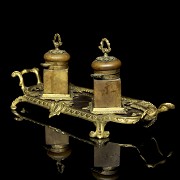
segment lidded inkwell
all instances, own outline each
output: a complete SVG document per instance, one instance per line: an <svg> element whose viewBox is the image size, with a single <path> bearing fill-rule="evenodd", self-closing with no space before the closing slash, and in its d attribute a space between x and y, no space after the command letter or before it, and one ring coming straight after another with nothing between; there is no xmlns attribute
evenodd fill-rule
<svg viewBox="0 0 180 180"><path fill-rule="evenodd" d="M121 61L117 58L113 56L109 56L108 54L111 50L110 44L108 40L109 39L103 38L100 43L99 49L104 53L104 54L105 55L97 57L91 64L92 69L93 67L94 73L94 74L90 75L93 77L94 89L94 95L92 105L92 112L96 114L108 114L112 112L113 113L125 113L123 106L122 108L121 91L121 84L120 73ZM104 43L106 43L107 47L104 47Z"/></svg>
<svg viewBox="0 0 180 180"><path fill-rule="evenodd" d="M53 43L55 47L55 49L50 50L44 54L44 57L45 63L41 63L41 64L44 68L43 72L44 92L42 96L42 98L46 99L63 100L68 100L72 99L70 97L68 83L68 68L69 70L68 62L70 58L70 55L64 50L59 49L59 48L62 44L61 38L59 34L55 34L54 36Z"/></svg>

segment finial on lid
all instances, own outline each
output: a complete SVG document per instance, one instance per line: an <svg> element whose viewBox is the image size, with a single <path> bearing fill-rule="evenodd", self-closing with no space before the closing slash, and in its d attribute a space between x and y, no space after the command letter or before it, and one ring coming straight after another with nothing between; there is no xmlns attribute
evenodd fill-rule
<svg viewBox="0 0 180 180"><path fill-rule="evenodd" d="M64 62L69 60L70 59L70 55L64 50L59 49L59 48L62 44L61 38L59 34L57 32L54 36L54 39L52 40L55 48L50 50L44 54L44 58L46 62ZM47 63L44 64L43 62L43 66L47 66Z"/></svg>
<svg viewBox="0 0 180 180"><path fill-rule="evenodd" d="M60 48L58 47L62 45L62 43L61 38L59 34L57 32L54 36L53 43L55 47L56 50Z"/></svg>
<svg viewBox="0 0 180 180"><path fill-rule="evenodd" d="M108 56L108 54L111 50L110 44L108 39L106 38L102 38L102 39L99 46L97 47L105 54L102 56L97 57L92 63L91 66L95 71L107 71L117 69L119 69L121 65L121 61L115 57L113 56ZM104 43L106 43L107 47L104 47Z"/></svg>
<svg viewBox="0 0 180 180"><path fill-rule="evenodd" d="M100 43L100 46L98 46L101 51L103 52L105 57L107 57L109 52L111 51L109 40L107 38L103 38ZM104 42L106 42L107 48L104 48Z"/></svg>

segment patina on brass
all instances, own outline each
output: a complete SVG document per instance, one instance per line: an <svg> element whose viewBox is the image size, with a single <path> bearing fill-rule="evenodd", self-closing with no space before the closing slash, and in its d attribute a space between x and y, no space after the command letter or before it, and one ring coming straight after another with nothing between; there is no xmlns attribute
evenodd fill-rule
<svg viewBox="0 0 180 180"><path fill-rule="evenodd" d="M91 64L94 70L93 79L94 77L94 89L91 89L74 85L68 82L67 65L67 61L70 56L66 53L62 53L55 45L56 49L49 52L46 56L50 57L43 65L49 67L48 71L49 75L44 75L44 83L41 82L38 68L29 69L25 69L21 71L15 71L12 73L12 77L18 76L20 81L19 84L20 85L24 95L18 97L12 102L11 107L13 113L16 109L18 103L27 102L49 110L49 118L62 113L71 116L77 117L94 123L96 130L89 133L90 137L96 137L100 139L109 137L110 131L105 131L105 127L108 122L112 122L126 124L135 124L140 121L146 122L145 127L151 126L157 119L158 114L175 108L175 105L171 103L162 103L158 108L151 103L143 100L135 99L121 96L121 84L119 74L119 69L121 64L119 60L106 54L110 52L110 45L108 40L103 39L100 46L104 54L105 55ZM38 83L32 86L26 87L24 83L23 74L31 72L35 73ZM107 49L103 47L103 42L105 41L109 47ZM54 79L57 74L53 74L57 68L58 77ZM105 91L105 95L103 97L103 92L100 91ZM61 40L57 42L61 44ZM54 54L54 50L58 52ZM103 61L107 59L107 63ZM58 83L62 83L60 87ZM59 91L55 91L56 87ZM108 89L106 86L109 84Z"/></svg>
<svg viewBox="0 0 180 180"><path fill-rule="evenodd" d="M108 56L108 54L111 50L109 41L105 38L104 37L100 43L99 49L101 49L104 54L104 56L97 57L92 63L91 65L94 70L94 74L90 75L93 77L94 81L94 95L92 107L92 112L98 114L120 113L122 114L126 113L124 110L123 106L122 108L121 93L121 86L120 71L121 61L113 56ZM104 47L104 42L106 42L107 46L107 48Z"/></svg>
<svg viewBox="0 0 180 180"><path fill-rule="evenodd" d="M43 94L42 98L47 99L70 99L70 96L68 86L68 62L70 58L70 55L64 50L60 50L59 47L60 46L62 45L61 38L59 34L55 34L53 42L56 49L50 50L44 54L45 63L40 64L45 68L43 72L44 91Z"/></svg>

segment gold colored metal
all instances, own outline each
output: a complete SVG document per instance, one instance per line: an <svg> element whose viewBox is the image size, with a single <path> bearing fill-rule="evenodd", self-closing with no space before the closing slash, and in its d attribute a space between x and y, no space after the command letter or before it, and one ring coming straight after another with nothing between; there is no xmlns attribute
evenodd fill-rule
<svg viewBox="0 0 180 180"><path fill-rule="evenodd" d="M104 53L104 56L108 56L108 54L111 50L110 44L108 39L107 38L103 38L100 43L99 49ZM104 48L104 42L106 42L107 46L107 48Z"/></svg>
<svg viewBox="0 0 180 180"><path fill-rule="evenodd" d="M96 130L90 132L90 137L96 137L100 139L109 137L110 131L105 131L105 127L108 122L112 122L124 124L135 124L140 121L144 121L148 122L147 128L154 123L157 119L157 115L162 112L168 111L169 109L173 109L176 107L171 103L162 103L157 109L152 103L142 100L140 100L127 97L122 97L122 102L124 109L128 114L121 115L123 114L114 113L113 108L109 112L109 114L95 114L91 112L91 106L93 95L93 90L87 88L76 86L70 83L69 85L70 93L74 100L69 101L65 100L60 100L56 101L48 99L42 99L43 90L43 86L41 83L33 86L27 87L24 84L23 77L21 72L25 72L26 70L20 72L15 70L12 74L13 77L17 76L19 77L21 89L23 90L24 95L17 98L12 102L11 107L12 111L16 109L18 103L26 102L45 108L49 110L49 118L60 115L61 113L72 116L80 118L94 123ZM77 106L81 103L81 107ZM82 97L84 102L82 104Z"/></svg>
<svg viewBox="0 0 180 180"><path fill-rule="evenodd" d="M97 58L93 63L94 73L101 76L94 76L95 85L94 89L91 89L74 85L68 82L68 68L67 62L70 57L66 52L58 49L59 46L62 45L61 39L59 35L55 34L53 42L55 47L55 50L48 51L45 55L45 59L46 61L43 67L49 67L50 75L44 77L42 83L40 77L38 68L29 69L25 69L22 71L15 71L12 73L12 77L19 76L19 85L23 91L23 95L18 97L11 103L11 108L14 113L18 104L24 102L36 105L49 110L49 117L58 116L62 113L67 115L77 117L92 122L95 126L96 130L89 133L89 137L101 139L109 137L110 133L109 131L105 131L105 127L108 122L111 122L125 124L135 124L140 121L144 122L146 127L151 126L157 119L158 114L175 108L175 105L171 103L162 103L158 108L151 103L147 101L121 96L121 86L119 74L119 70L121 63L118 59L112 56L108 56L108 54L111 50L109 41L105 38L101 41L99 48L103 51L104 55ZM35 73L37 80L37 84L27 87L24 82L23 75L31 72ZM107 90L106 96L101 94L101 90ZM57 80L54 76L57 70L59 74ZM110 88L106 88L107 83L112 83ZM104 48L104 42L106 42L108 48ZM113 92L111 91L111 87L114 87ZM108 62L108 67L106 70L106 66ZM105 62L102 60L105 59ZM61 88L59 85L60 82ZM99 87L98 81L100 85Z"/></svg>
<svg viewBox="0 0 180 180"><path fill-rule="evenodd" d="M57 50L60 48L58 47L62 45L62 44L60 35L57 33L54 35L53 43L55 47L56 51Z"/></svg>
<svg viewBox="0 0 180 180"><path fill-rule="evenodd" d="M23 92L24 94L25 92L25 94L29 92L27 89L27 88L24 83L23 75L27 73L31 72L35 74L37 79L37 84L35 88L36 89L32 88L35 86L31 86L31 91L33 92L35 92L33 91L38 92L35 90L42 89L42 85L43 87L39 73L39 69L37 68L34 68L30 69L25 69L20 72L19 71L15 71L12 73L12 77L14 77L18 76L20 80L19 85L19 87L20 85Z"/></svg>

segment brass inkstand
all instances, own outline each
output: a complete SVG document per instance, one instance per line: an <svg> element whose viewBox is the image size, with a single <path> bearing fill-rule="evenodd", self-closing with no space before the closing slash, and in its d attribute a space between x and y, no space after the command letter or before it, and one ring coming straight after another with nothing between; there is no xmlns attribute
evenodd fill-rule
<svg viewBox="0 0 180 180"><path fill-rule="evenodd" d="M96 138L100 139L109 137L110 131L105 131L105 127L108 122L112 122L126 124L135 124L140 121L148 122L147 126L151 126L157 119L158 114L175 108L174 104L170 103L163 103L157 108L152 103L142 100L121 96L121 82L120 73L121 61L113 56L109 56L108 54L111 50L109 41L105 38L101 40L99 48L104 54L98 57L92 62L91 66L94 72L92 75L94 85L93 89L76 86L69 82L68 73L69 68L68 63L70 56L66 51L58 48L62 45L60 34L55 34L53 41L55 48L44 54L44 58L45 62L41 64L43 68L43 81L42 83L38 68L26 69L19 71L15 71L12 73L12 77L18 76L20 81L20 85L24 95L18 97L12 102L11 107L12 111L16 110L18 103L25 102L45 108L49 110L49 118L56 115L60 115L60 113L80 118L94 123L96 130L90 132L89 136L92 138ZM37 78L37 84L29 87L25 86L23 76L23 74L33 72ZM106 43L106 48L104 47L104 43Z"/></svg>

